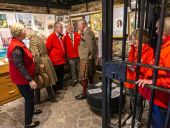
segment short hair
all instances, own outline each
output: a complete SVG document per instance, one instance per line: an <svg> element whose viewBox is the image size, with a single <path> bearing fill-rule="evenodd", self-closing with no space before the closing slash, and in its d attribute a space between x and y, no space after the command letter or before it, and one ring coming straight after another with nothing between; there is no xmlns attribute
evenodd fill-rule
<svg viewBox="0 0 170 128"><path fill-rule="evenodd" d="M142 39L142 43L148 43L149 45L149 33L146 29L142 29L143 33ZM139 28L133 31L135 32L132 33L132 37L133 36L137 39L139 40L139 36L140 30Z"/></svg>
<svg viewBox="0 0 170 128"><path fill-rule="evenodd" d="M60 24L62 23L60 22L55 22L54 24L54 28Z"/></svg>
<svg viewBox="0 0 170 128"><path fill-rule="evenodd" d="M25 29L24 25L23 25L19 23L14 23L10 28L11 33L13 37L19 37L24 29Z"/></svg>
<svg viewBox="0 0 170 128"><path fill-rule="evenodd" d="M164 25L164 29L163 32L166 36L169 35L170 35L170 17L165 17Z"/></svg>
<svg viewBox="0 0 170 128"><path fill-rule="evenodd" d="M87 23L85 19L81 19L77 22L83 24L87 26Z"/></svg>
<svg viewBox="0 0 170 128"><path fill-rule="evenodd" d="M31 38L33 36L37 35L37 32L29 28L27 28L27 32L28 31L26 35L27 38Z"/></svg>
<svg viewBox="0 0 170 128"><path fill-rule="evenodd" d="M72 27L74 26L70 23L69 22L66 26L67 29L68 26L72 26Z"/></svg>

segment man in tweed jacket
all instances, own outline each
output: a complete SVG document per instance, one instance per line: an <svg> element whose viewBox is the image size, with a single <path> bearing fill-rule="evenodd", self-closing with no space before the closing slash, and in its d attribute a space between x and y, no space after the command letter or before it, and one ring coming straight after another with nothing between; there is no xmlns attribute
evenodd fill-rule
<svg viewBox="0 0 170 128"><path fill-rule="evenodd" d="M86 98L86 93L88 82L91 84L93 83L93 80L95 72L95 61L97 52L97 48L95 36L94 32L88 27L87 28L87 24L85 20L82 20L78 21L78 28L81 34L81 39L80 44L78 49L79 53L80 61L80 74L79 72L80 77L79 78L81 82L81 84L83 88L83 92L79 95L78 94L75 98L79 100L82 99Z"/></svg>

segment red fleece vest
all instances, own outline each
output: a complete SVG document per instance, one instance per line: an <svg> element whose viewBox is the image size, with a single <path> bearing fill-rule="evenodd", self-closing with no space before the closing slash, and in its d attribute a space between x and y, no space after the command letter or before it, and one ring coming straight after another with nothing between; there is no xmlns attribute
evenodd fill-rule
<svg viewBox="0 0 170 128"><path fill-rule="evenodd" d="M34 61L33 63L33 58L32 54L28 49L25 44L15 38L12 38L11 42L8 48L7 55L7 56L9 60L9 73L11 77L12 82L18 85L22 85L29 84L29 83L21 73L14 63L12 59L12 53L15 48L15 47L19 46L18 47L22 48L24 52L23 59L23 64L26 70L27 70L31 77L35 76L34 75L35 67Z"/></svg>

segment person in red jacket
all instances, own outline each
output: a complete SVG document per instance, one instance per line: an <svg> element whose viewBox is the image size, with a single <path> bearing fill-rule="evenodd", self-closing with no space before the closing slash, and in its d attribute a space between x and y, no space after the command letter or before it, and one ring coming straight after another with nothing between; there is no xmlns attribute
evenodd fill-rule
<svg viewBox="0 0 170 128"><path fill-rule="evenodd" d="M70 64L71 68L72 83L74 87L77 84L78 80L78 74L79 64L79 60L78 47L80 43L81 36L76 32L73 31L73 26L70 24L69 23L66 27L66 30L67 32L63 39L64 45L65 43L66 52L69 64Z"/></svg>
<svg viewBox="0 0 170 128"><path fill-rule="evenodd" d="M146 64L151 64L153 60L153 49L150 47L149 42L149 34L144 28L143 31L142 44L141 59L141 63ZM140 29L138 29L133 32L132 37L133 44L131 45L131 49L129 53L128 60L130 62L137 62L138 52L139 34ZM137 95L137 109L135 120L135 126L133 127L137 128L141 126L141 119L143 111L143 97L141 97L138 93ZM128 66L127 69L127 79L135 81L136 77L136 66ZM128 93L130 96L131 103L132 105L133 107L134 100L134 84L128 83L126 81L125 86L127 89ZM148 70L148 68L142 67L140 67L140 73L139 77L142 78L144 78L145 74ZM131 117L126 121L127 124L131 124L132 123L132 114ZM133 112L134 108L132 107L132 113L133 115Z"/></svg>
<svg viewBox="0 0 170 128"><path fill-rule="evenodd" d="M31 53L26 46L22 41L25 37L26 33L25 34L25 29L23 25L18 23L16 23L12 25L10 29L12 36L13 36L11 40L7 51L7 55L9 62L9 72L12 82L16 84L22 96L24 97L25 101L25 128L33 128L39 125L40 121L32 122L33 114L39 114L43 111L39 110L34 110L34 93L33 89L37 89L37 85L33 79L35 68L35 66L32 54Z"/></svg>
<svg viewBox="0 0 170 128"><path fill-rule="evenodd" d="M156 89L155 93L153 109L152 114L152 120L151 118L152 124L152 128L164 128L165 126L166 117L167 116L168 105L170 101L170 94L157 90ZM170 17L166 17L165 20L164 24L164 28L162 42L160 54L159 65L160 66L168 68L170 68ZM158 70L158 74L156 84L156 86L165 88L170 89L170 72L161 70ZM136 82L141 88L145 89L145 91L140 93L148 100L150 100L151 92L151 90L143 86L146 84L151 85L152 85L152 79L148 79L146 78L144 79L140 79ZM159 36L159 20L156 25L157 27L157 33ZM151 75L154 73L150 72L146 73Z"/></svg>
<svg viewBox="0 0 170 128"><path fill-rule="evenodd" d="M65 90L66 88L65 89L63 85L64 69L64 65L66 61L65 54L65 49L64 44L62 40L63 27L61 23L56 22L54 25L54 32L47 38L46 45L48 53L49 56L54 66L56 74L58 78L58 81L56 86L55 87L53 86L54 87L54 91L58 91L56 90L59 89Z"/></svg>

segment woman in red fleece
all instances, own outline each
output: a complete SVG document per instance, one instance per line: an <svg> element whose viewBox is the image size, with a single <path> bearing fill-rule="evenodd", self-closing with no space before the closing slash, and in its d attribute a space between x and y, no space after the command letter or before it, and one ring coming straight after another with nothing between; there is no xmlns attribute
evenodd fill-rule
<svg viewBox="0 0 170 128"><path fill-rule="evenodd" d="M152 128L163 128L165 127L165 123L168 107L168 105L170 101L170 94L160 91L156 90L155 93L153 109L152 114ZM163 36L160 54L159 66L170 68L170 17L166 17L165 19L164 26ZM166 71L159 70L158 73L158 75L156 85L157 86L165 88L170 89L170 72ZM148 100L150 100L151 93L150 89L148 89L145 87L143 86L146 84L151 85L152 83L152 79L150 79L144 78L146 79L141 79L138 81L137 82L142 89L146 91L141 92L142 95ZM159 36L159 20L157 23L157 33ZM151 71L150 74L153 74Z"/></svg>
<svg viewBox="0 0 170 128"><path fill-rule="evenodd" d="M153 49L150 47L149 42L149 35L147 31L143 29L142 46L141 59L141 63L146 64L151 64L153 60ZM138 51L139 37L139 29L138 29L133 32L132 37L133 44L131 45L131 49L129 53L128 60L130 62L137 62ZM143 111L143 99L138 93L137 100L137 110L135 120L135 128L139 127L141 124L141 119ZM135 81L136 77L136 66L128 66L127 71L127 79L130 80ZM130 96L130 98L132 105L133 106L134 98L134 84L126 83L125 84L126 89L127 87L127 91ZM145 74L148 70L148 69L144 67L140 67L140 73L139 77L142 78L144 78ZM131 124L132 120L132 116L126 121L127 124ZM132 113L133 115L133 108L132 106Z"/></svg>
<svg viewBox="0 0 170 128"><path fill-rule="evenodd" d="M23 25L19 23L15 23L10 27L11 35L12 33L12 38L9 45L7 52L7 56L9 61L9 72L12 82L15 83L18 88L18 89L25 100L25 128L33 128L39 125L40 122L38 121L33 122L32 119L34 114L39 114L43 111L39 110L35 110L34 107L34 93L33 89L37 89L37 85L35 81L33 80L35 68L35 64L33 58L33 56L22 40L26 37L26 31Z"/></svg>

